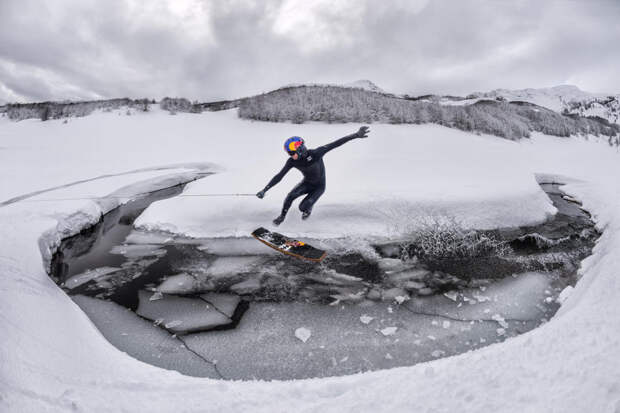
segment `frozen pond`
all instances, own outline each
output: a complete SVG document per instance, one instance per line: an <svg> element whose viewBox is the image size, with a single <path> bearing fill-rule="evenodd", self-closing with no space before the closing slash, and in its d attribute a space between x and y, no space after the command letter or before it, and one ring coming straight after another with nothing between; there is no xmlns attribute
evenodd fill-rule
<svg viewBox="0 0 620 413"><path fill-rule="evenodd" d="M560 212L550 221L537 227L498 230L485 234L503 242L510 252L499 256L488 254L474 258L452 257L439 260L416 255L416 243L405 240L361 245L343 240L305 240L328 250L328 257L322 264L304 263L271 250L252 238L197 239L133 230L132 222L150 202L179 193L180 188L161 191L150 198L125 205L109 214L97 228L64 242L54 261L52 277L69 293L111 343L140 360L189 375L231 379L287 379L331 376L408 365L465 352L531 330L550 318L558 308L562 290L574 284L578 262L589 254L597 235L587 213L561 193L557 184L542 182L542 186Z"/></svg>

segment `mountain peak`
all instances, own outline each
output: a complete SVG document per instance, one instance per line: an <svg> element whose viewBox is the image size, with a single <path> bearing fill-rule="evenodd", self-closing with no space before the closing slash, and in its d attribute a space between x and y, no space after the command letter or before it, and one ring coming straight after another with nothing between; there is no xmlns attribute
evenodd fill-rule
<svg viewBox="0 0 620 413"><path fill-rule="evenodd" d="M345 87L358 88L375 92L384 93L386 92L371 81L366 79L362 79L349 83L342 85Z"/></svg>

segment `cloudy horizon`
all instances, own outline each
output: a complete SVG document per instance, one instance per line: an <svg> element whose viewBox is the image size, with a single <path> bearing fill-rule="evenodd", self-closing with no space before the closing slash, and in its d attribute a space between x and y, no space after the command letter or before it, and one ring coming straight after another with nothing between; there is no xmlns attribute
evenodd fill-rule
<svg viewBox="0 0 620 413"><path fill-rule="evenodd" d="M61 0L53 2L5 0L0 3L0 102L129 97L133 98L175 96L203 101L238 98L264 92L292 83L347 83L366 78L388 92L418 95L429 93L464 95L477 91L549 87L569 83L589 92L619 94L620 40L620 2L609 0L582 1L558 0L545 2L473 0L462 1L398 0L380 4L372 1L336 0L295 1L291 0L239 1L162 0L145 2L134 0Z"/></svg>

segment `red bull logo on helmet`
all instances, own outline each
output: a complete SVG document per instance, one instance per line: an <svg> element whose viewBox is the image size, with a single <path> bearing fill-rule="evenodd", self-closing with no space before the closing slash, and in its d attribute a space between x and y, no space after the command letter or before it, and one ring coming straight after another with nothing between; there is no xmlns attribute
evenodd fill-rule
<svg viewBox="0 0 620 413"><path fill-rule="evenodd" d="M289 151L296 151L298 147L302 144L300 141L294 141L289 144Z"/></svg>
<svg viewBox="0 0 620 413"><path fill-rule="evenodd" d="M302 138L298 137L290 137L285 143L284 148L287 153L291 154L297 151L298 147L304 144L304 142Z"/></svg>

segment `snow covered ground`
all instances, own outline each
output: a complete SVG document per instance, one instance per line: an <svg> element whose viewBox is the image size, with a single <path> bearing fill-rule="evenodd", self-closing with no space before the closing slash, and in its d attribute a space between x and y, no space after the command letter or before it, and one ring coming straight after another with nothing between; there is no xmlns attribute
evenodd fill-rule
<svg viewBox="0 0 620 413"><path fill-rule="evenodd" d="M238 120L234 111L173 116L158 112L131 116L107 113L63 121L26 121L15 123L0 118L0 202L51 188L57 188L17 202L0 205L0 332L0 411L354 411L437 411L618 412L620 408L620 312L616 311L620 287L620 188L620 153L595 139L564 139L535 135L533 139L517 143L486 136L477 136L436 126L372 125L368 140L353 141L325 156L329 186L310 220L302 223L294 209L283 226L287 233L327 237L395 236L406 231L410 219L420 213L447 214L474 228L536 223L554 210L534 179L534 173L560 174L569 183L564 189L585 203L603 233L591 257L584 261L579 282L552 321L531 332L473 352L414 366L334 378L284 382L230 382L188 377L139 362L109 344L75 303L48 278L41 260L57 240L97 220L102 212L124 200L49 200L105 196L123 189L123 196L170 183L174 172L178 180L209 168L222 172L190 185L186 193L255 193L284 164L283 139L294 134L304 136L312 148L355 131L360 125L274 124ZM244 234L252 227L267 224L277 214L282 198L299 177L293 172L262 200L250 197L187 197L158 202L140 219L142 225L193 235L226 236Z"/></svg>

